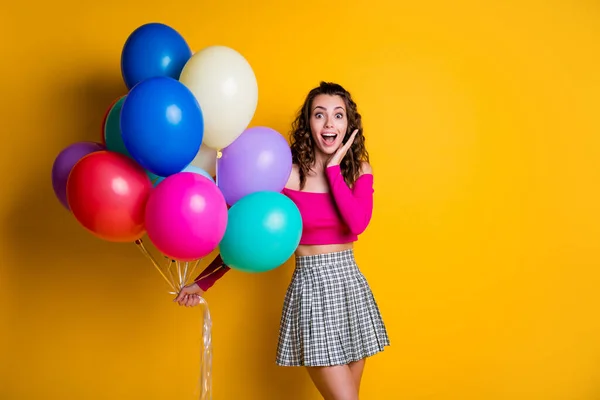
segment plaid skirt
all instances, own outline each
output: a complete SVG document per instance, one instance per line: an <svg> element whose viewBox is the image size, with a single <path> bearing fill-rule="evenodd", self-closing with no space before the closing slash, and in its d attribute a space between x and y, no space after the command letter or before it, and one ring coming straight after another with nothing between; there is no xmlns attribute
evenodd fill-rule
<svg viewBox="0 0 600 400"><path fill-rule="evenodd" d="M282 366L323 366L342 365L368 357L380 352L390 344L387 332L378 307L368 283L356 264L353 249L333 253L296 257L296 267L286 293L281 317L276 359L276 364Z"/></svg>

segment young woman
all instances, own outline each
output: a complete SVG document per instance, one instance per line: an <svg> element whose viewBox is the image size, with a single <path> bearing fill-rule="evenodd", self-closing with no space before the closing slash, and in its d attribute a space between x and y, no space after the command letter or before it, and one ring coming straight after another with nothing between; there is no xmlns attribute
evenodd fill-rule
<svg viewBox="0 0 600 400"><path fill-rule="evenodd" d="M313 383L326 400L357 400L366 358L380 352L390 344L387 332L371 289L356 263L352 245L369 224L373 208L373 175L363 133L361 117L349 92L337 84L323 82L310 91L292 127L291 142L293 169L288 182L282 193L295 202L301 212L303 221L303 234L295 255L296 266L285 297L280 324L276 363L282 366L306 366ZM197 306L200 296L230 269L218 258L199 276L195 283L184 288L176 299L180 305Z"/></svg>

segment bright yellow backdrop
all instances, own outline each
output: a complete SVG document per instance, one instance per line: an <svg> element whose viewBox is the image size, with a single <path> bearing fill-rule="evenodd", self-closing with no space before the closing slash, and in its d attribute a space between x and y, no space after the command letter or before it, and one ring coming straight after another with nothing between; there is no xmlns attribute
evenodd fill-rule
<svg viewBox="0 0 600 400"><path fill-rule="evenodd" d="M253 67L259 82L259 105L253 125L268 125L285 134L307 91L323 79L340 82L352 91L363 114L376 177L376 208L372 224L355 250L388 324L392 347L366 363L362 400L591 400L600 397L600 227L600 124L598 116L600 85L600 9L593 1L357 1L332 2L224 1L113 1L81 2L60 0L35 4L17 1L5 3L0 14L2 174L0 257L0 397L4 399L192 399L198 374L200 310L180 308L172 303L165 284L134 246L105 243L86 233L54 198L49 174L57 152L76 140L99 140L99 128L106 106L125 91L120 74L120 51L128 33L145 22L160 21L182 32L195 51L216 43L240 50ZM280 308L293 265L254 277L232 271L207 294L214 320L214 400L319 399L303 370L276 368L274 358Z"/></svg>

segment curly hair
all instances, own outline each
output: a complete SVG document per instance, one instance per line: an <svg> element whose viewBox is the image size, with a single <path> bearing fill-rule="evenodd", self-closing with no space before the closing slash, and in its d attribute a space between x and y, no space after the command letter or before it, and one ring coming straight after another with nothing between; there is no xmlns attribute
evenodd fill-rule
<svg viewBox="0 0 600 400"><path fill-rule="evenodd" d="M346 104L348 123L345 139L347 140L354 130L358 130L352 145L348 152L340 164L343 177L348 185L352 186L360 175L361 161L369 162L369 155L365 146L365 138L363 134L362 118L350 93L339 84L328 82L321 82L319 86L311 90L308 94L292 125L290 140L293 163L298 165L300 182L300 189L304 188L307 176L315 160L315 149L310 127L310 119L312 104L315 97L319 95L336 95L341 97Z"/></svg>

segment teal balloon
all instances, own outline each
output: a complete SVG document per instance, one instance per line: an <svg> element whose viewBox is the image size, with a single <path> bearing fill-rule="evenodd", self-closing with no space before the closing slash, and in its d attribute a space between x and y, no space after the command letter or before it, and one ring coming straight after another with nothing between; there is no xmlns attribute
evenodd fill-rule
<svg viewBox="0 0 600 400"><path fill-rule="evenodd" d="M163 180L164 178L165 177L161 177L147 170L145 170L146 174L150 179L150 180L155 187L157 185L159 180Z"/></svg>
<svg viewBox="0 0 600 400"><path fill-rule="evenodd" d="M302 222L301 215L296 205L287 197L279 192L269 191L260 191L245 196L235 203L228 211L228 222L225 234L220 244L220 253L224 263L231 268L246 272L257 273L264 272L277 268L286 262L294 253L299 244L302 232Z"/></svg>
<svg viewBox="0 0 600 400"><path fill-rule="evenodd" d="M127 96L122 96L111 108L107 116L104 131L106 147L108 150L120 153L130 158L132 158L126 147L122 138L120 124L120 115L123 104Z"/></svg>
<svg viewBox="0 0 600 400"><path fill-rule="evenodd" d="M180 172L190 172L199 174L204 176L211 180L214 184L215 181L213 177L206 171L203 169L190 164ZM162 177L159 177L155 175L158 179L152 180L154 186L156 186L166 178Z"/></svg>

